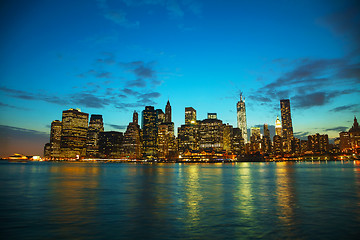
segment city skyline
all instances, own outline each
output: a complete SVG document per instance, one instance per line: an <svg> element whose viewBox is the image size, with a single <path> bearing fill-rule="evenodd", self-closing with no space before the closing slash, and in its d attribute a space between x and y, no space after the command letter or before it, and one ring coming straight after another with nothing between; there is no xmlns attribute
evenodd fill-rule
<svg viewBox="0 0 360 240"><path fill-rule="evenodd" d="M237 126L236 106L241 90L246 98L247 129L268 124L270 130L274 128L276 117L281 115L279 99L290 99L292 106L291 112L294 136L302 139L315 133L328 134L330 139L338 137L338 133L351 127L354 115L358 115L360 98L359 93L359 7L356 1L311 1L291 2L277 1L270 3L263 1L246 2L238 1L184 1L180 0L140 1L97 1L54 1L50 2L6 1L1 3L0 26L4 36L0 43L0 79L0 153L12 154L20 145L29 154L40 155L43 144L48 142L51 122L60 118L59 112L71 108L80 108L84 112L103 115L105 131L125 131L135 109L139 113L148 105L164 108L165 104L170 99L175 130L184 123L183 110L187 107L194 107L198 119L206 119L207 113L217 113L222 122Z"/></svg>

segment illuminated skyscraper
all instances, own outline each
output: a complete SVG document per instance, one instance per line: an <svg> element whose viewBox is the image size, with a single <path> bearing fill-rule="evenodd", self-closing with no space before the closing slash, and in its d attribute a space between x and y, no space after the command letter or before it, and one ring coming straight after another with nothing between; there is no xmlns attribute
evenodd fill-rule
<svg viewBox="0 0 360 240"><path fill-rule="evenodd" d="M281 113L282 129L283 138L284 146L284 152L287 153L291 152L291 142L293 139L293 131L291 115L290 106L290 100L288 99L282 99L284 100L280 100Z"/></svg>
<svg viewBox="0 0 360 240"><path fill-rule="evenodd" d="M87 156L90 157L97 157L99 148L98 142L99 138L99 133L104 131L103 120L102 115L91 114L87 136Z"/></svg>
<svg viewBox="0 0 360 240"><path fill-rule="evenodd" d="M185 124L188 125L196 124L196 110L194 108L190 107L186 107L185 110Z"/></svg>
<svg viewBox="0 0 360 240"><path fill-rule="evenodd" d="M157 125L157 115L156 111L153 106L146 106L142 113L142 141L143 153L144 157L150 157L148 158L156 157L156 147Z"/></svg>
<svg viewBox="0 0 360 240"><path fill-rule="evenodd" d="M61 157L67 158L71 158L84 157L86 154L87 130L88 130L88 119L89 115L80 111L79 109L71 109L63 111L62 118L62 123L61 146Z"/></svg>
<svg viewBox="0 0 360 240"><path fill-rule="evenodd" d="M282 128L281 123L278 116L277 117L275 124L275 135L277 135L281 137L282 137Z"/></svg>
<svg viewBox="0 0 360 240"><path fill-rule="evenodd" d="M244 100L241 92L240 96L240 100L237 104L237 125L240 130L241 128L242 134L242 135L245 144L248 142L247 131L246 111L245 102L245 98Z"/></svg>
<svg viewBox="0 0 360 240"><path fill-rule="evenodd" d="M172 113L171 106L169 101L168 99L167 104L165 108L165 122L168 123L172 122L172 115L171 117Z"/></svg>
<svg viewBox="0 0 360 240"><path fill-rule="evenodd" d="M55 158L59 158L60 156L60 151L61 137L62 125L61 121L57 120L54 120L51 124L50 143L50 157Z"/></svg>
<svg viewBox="0 0 360 240"><path fill-rule="evenodd" d="M126 158L135 159L140 159L141 157L141 149L140 132L140 128L138 124L138 113L134 110L133 116L133 120L134 121L130 122L124 135L124 139L123 144L124 155Z"/></svg>

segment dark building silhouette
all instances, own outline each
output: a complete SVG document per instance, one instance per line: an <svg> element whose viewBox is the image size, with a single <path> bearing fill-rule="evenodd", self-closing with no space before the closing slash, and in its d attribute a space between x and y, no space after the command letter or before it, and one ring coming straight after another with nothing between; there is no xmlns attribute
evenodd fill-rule
<svg viewBox="0 0 360 240"><path fill-rule="evenodd" d="M272 153L276 156L281 156L283 153L283 142L282 137L278 136L280 135L275 135L273 138L273 148Z"/></svg>
<svg viewBox="0 0 360 240"><path fill-rule="evenodd" d="M291 114L290 105L290 100L288 99L283 99L281 100L280 101L281 113L282 129L283 141L284 147L283 149L284 153L290 153L291 151L291 142L293 139L293 130Z"/></svg>
<svg viewBox="0 0 360 240"><path fill-rule="evenodd" d="M61 148L61 138L62 126L62 122L58 120L54 120L51 124L50 141L50 152L49 157L54 158L60 158Z"/></svg>
<svg viewBox="0 0 360 240"><path fill-rule="evenodd" d="M268 124L264 124L263 129L264 133L263 140L263 149L264 153L270 154L271 152L271 142L270 131L268 127Z"/></svg>
<svg viewBox="0 0 360 240"><path fill-rule="evenodd" d="M115 131L108 131L104 132L100 132L99 135L99 143L98 141L99 147L99 154L101 158L121 158L123 155L123 133Z"/></svg>
<svg viewBox="0 0 360 240"><path fill-rule="evenodd" d="M133 114L133 121L129 123L129 124L124 135L124 139L123 146L124 154L126 158L135 159L140 159L141 157L141 150L140 131L140 127L138 124L138 113L135 111Z"/></svg>
<svg viewBox="0 0 360 240"><path fill-rule="evenodd" d="M171 106L169 101L168 99L165 109L165 122L168 123L172 122L172 113Z"/></svg>
<svg viewBox="0 0 360 240"><path fill-rule="evenodd" d="M61 157L66 158L76 158L85 157L86 155L87 129L88 131L88 119L89 115L80 111L79 109L71 109L63 111L62 118L62 122L61 145Z"/></svg>
<svg viewBox="0 0 360 240"><path fill-rule="evenodd" d="M104 132L103 120L102 115L100 115L92 114L90 118L90 119L87 136L87 156L90 157L98 157L99 153L99 147L98 143L99 137L100 132Z"/></svg>
<svg viewBox="0 0 360 240"><path fill-rule="evenodd" d="M242 132L240 128L233 128L233 132L232 136L231 147L232 152L237 155L244 155L245 153L245 147L244 140L242 136Z"/></svg>

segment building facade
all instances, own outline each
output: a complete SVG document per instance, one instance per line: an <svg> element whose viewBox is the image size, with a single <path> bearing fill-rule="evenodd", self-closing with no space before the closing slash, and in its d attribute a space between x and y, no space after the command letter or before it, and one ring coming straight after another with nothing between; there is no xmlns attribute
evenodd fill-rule
<svg viewBox="0 0 360 240"><path fill-rule="evenodd" d="M293 139L293 130L291 114L290 105L290 100L288 99L283 99L281 100L280 101L281 115L282 127L282 131L284 148L283 149L284 153L290 153L291 151L291 142Z"/></svg>
<svg viewBox="0 0 360 240"><path fill-rule="evenodd" d="M237 104L237 125L240 130L241 130L242 137L244 140L245 145L248 142L247 129L246 110L245 103L245 97L244 99L241 92L240 96L240 100Z"/></svg>
<svg viewBox="0 0 360 240"><path fill-rule="evenodd" d="M80 111L79 109L71 109L63 111L62 118L61 144L61 158L81 158L86 156L87 131L88 129L88 119L89 115Z"/></svg>

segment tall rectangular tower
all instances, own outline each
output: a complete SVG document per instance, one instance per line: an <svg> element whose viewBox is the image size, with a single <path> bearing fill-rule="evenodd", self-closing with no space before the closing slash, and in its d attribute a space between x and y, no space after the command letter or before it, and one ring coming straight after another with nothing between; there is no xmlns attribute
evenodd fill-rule
<svg viewBox="0 0 360 240"><path fill-rule="evenodd" d="M244 100L241 92L240 96L240 100L237 104L237 125L240 130L241 130L241 134L245 144L248 142L247 129L246 113L245 102L245 98Z"/></svg>
<svg viewBox="0 0 360 240"><path fill-rule="evenodd" d="M282 131L284 146L284 152L287 153L291 152L291 142L293 138L293 131L291 114L290 107L290 100L288 99L282 99L281 101L280 99L281 115L282 127Z"/></svg>
<svg viewBox="0 0 360 240"><path fill-rule="evenodd" d="M103 120L102 115L92 114L90 118L90 121L87 136L87 156L90 157L97 157L99 148L98 142L99 138L99 134L104 131Z"/></svg>
<svg viewBox="0 0 360 240"><path fill-rule="evenodd" d="M88 128L88 114L84 113L77 109L71 109L63 111L62 118L62 122L61 145L61 156L65 158L69 158L84 157L86 153L87 132Z"/></svg>
<svg viewBox="0 0 360 240"><path fill-rule="evenodd" d="M150 158L152 157L156 157L156 147L157 125L157 113L153 106L146 106L142 113L142 135L143 151L143 155Z"/></svg>
<svg viewBox="0 0 360 240"><path fill-rule="evenodd" d="M188 125L192 125L196 124L196 119L197 121L196 114L196 110L194 108L190 107L186 107L185 110L185 124Z"/></svg>

